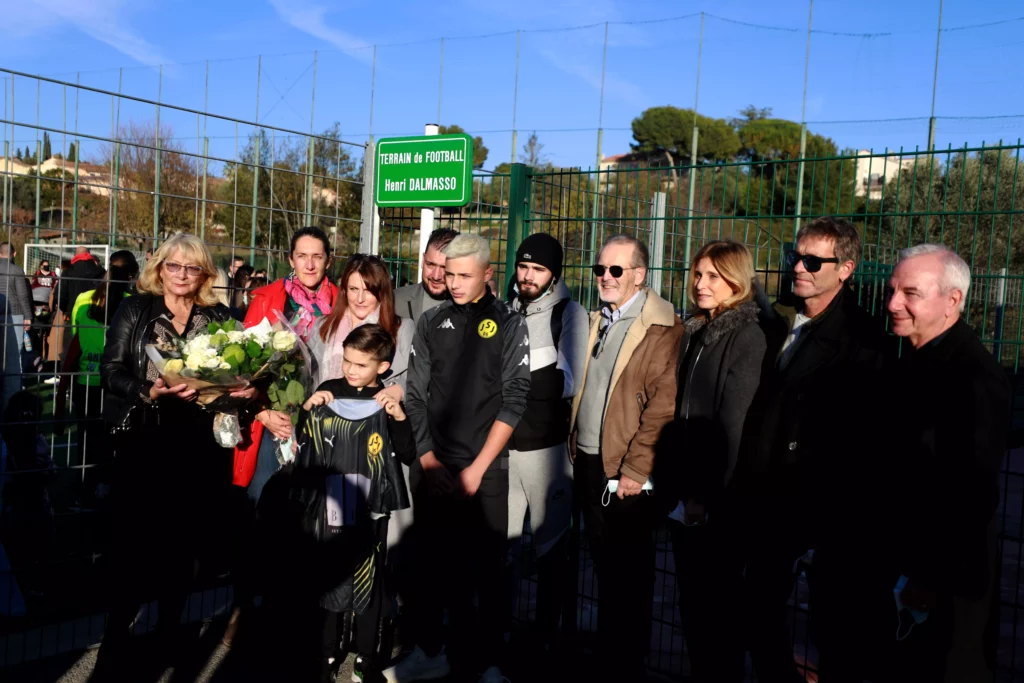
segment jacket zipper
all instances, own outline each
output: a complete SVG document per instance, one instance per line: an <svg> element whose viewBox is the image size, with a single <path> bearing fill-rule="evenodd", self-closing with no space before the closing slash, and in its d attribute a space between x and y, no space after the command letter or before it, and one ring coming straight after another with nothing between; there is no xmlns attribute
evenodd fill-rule
<svg viewBox="0 0 1024 683"><path fill-rule="evenodd" d="M704 347L703 343L698 351L698 352L687 381L686 392L686 402L685 419L688 420L690 403L690 389L691 391L693 377Z"/></svg>

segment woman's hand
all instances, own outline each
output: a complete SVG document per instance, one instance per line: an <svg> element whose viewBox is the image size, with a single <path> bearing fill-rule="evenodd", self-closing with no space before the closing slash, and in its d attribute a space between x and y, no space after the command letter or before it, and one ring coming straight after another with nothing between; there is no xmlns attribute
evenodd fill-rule
<svg viewBox="0 0 1024 683"><path fill-rule="evenodd" d="M320 390L314 393L303 405L304 410L309 411L312 407L326 404L334 400L334 397L332 392Z"/></svg>
<svg viewBox="0 0 1024 683"><path fill-rule="evenodd" d="M392 395L385 392L386 391L380 391L375 398L376 402L385 409L386 413L392 417L398 422L406 420L406 415L399 400L394 399Z"/></svg>
<svg viewBox="0 0 1024 683"><path fill-rule="evenodd" d="M399 384L395 383L380 391L377 395L378 398L382 396L387 396L398 403L404 398L404 391ZM381 405L385 405L382 402Z"/></svg>
<svg viewBox="0 0 1024 683"><path fill-rule="evenodd" d="M168 387L166 383L162 378L158 378L151 387L149 391L149 397L153 400L157 400L163 397L171 395L175 396L182 400L189 401L194 400L197 396L196 390L189 390L185 383L180 384L173 387Z"/></svg>
<svg viewBox="0 0 1024 683"><path fill-rule="evenodd" d="M259 391L254 387L250 386L230 393L229 395L234 398L243 398L249 400L251 400L257 396Z"/></svg>
<svg viewBox="0 0 1024 683"><path fill-rule="evenodd" d="M278 439L283 441L288 439L292 433L292 424L289 414L280 411L270 410L264 410L256 415L256 419Z"/></svg>

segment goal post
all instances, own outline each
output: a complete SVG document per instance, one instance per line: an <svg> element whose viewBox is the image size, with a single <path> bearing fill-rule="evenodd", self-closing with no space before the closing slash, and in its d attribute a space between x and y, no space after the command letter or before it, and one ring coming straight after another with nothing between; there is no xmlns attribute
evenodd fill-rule
<svg viewBox="0 0 1024 683"><path fill-rule="evenodd" d="M70 261L74 256L77 248L82 247L88 248L92 254L105 269L109 268L110 246L103 244L66 245L46 243L25 243L23 251L24 256L22 266L27 276L32 277L38 269L40 264L44 260L49 261L52 270L60 269L62 261Z"/></svg>

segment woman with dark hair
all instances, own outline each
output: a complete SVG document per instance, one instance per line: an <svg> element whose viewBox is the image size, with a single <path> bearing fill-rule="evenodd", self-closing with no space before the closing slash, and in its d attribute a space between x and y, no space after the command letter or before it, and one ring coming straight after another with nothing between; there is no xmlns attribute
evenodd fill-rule
<svg viewBox="0 0 1024 683"><path fill-rule="evenodd" d="M678 365L677 419L668 427L662 440L671 448L683 449L659 460L665 464L657 474L659 493L677 505L670 517L681 610L693 681L741 682L744 678L744 641L738 636L736 618L744 609L737 599L741 592L743 568L735 525L736 507L732 483L737 466L746 414L759 384L766 342L759 324L759 307L753 300L754 264L746 245L731 241L712 241L699 250L692 262L689 297L694 306L684 320L685 336Z"/></svg>
<svg viewBox="0 0 1024 683"><path fill-rule="evenodd" d="M279 313L297 332L304 342L309 342L313 328L318 320L332 312L337 295L337 288L325 277L331 261L330 243L326 234L318 227L307 226L296 231L291 238L289 260L292 270L288 276L256 290L247 308L244 323L246 328L257 325L266 317L272 325L279 321ZM235 451L233 482L236 486L247 487L254 502L258 500L262 487L279 466L272 439L266 439L267 444L261 448L265 430L282 442L292 435L292 418L283 412L266 409L258 413L249 430Z"/></svg>
<svg viewBox="0 0 1024 683"><path fill-rule="evenodd" d="M404 392L405 378L414 330L412 321L400 318L395 309L393 286L387 269L382 259L376 255L355 254L348 261L339 281L342 294L331 313L318 322L308 342L314 362L314 387L325 381L342 377L343 345L345 339L352 330L364 324L380 324L392 337L397 345L390 372L383 382L387 388L396 384L403 390L394 394L400 400Z"/></svg>
<svg viewBox="0 0 1024 683"><path fill-rule="evenodd" d="M245 313L248 307L252 294L250 286L250 281L253 271L252 267L244 264L238 267L232 279L230 306Z"/></svg>

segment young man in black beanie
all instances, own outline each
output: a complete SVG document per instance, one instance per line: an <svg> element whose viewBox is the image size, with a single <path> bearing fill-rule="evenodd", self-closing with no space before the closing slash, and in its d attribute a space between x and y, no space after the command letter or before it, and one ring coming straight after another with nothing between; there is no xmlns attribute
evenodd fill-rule
<svg viewBox="0 0 1024 683"><path fill-rule="evenodd" d="M538 578L537 623L547 636L557 631L559 619L560 589L566 582L567 558L566 533L570 527L572 506L572 468L566 449L571 401L580 388L587 350L588 316L581 305L571 300L569 289L561 279L563 252L561 245L553 236L541 233L526 238L517 249L515 283L510 295L511 308L524 315L529 333L531 382L526 409L509 442L509 502L510 578L513 588L518 584L524 522L528 509L536 554Z"/></svg>

